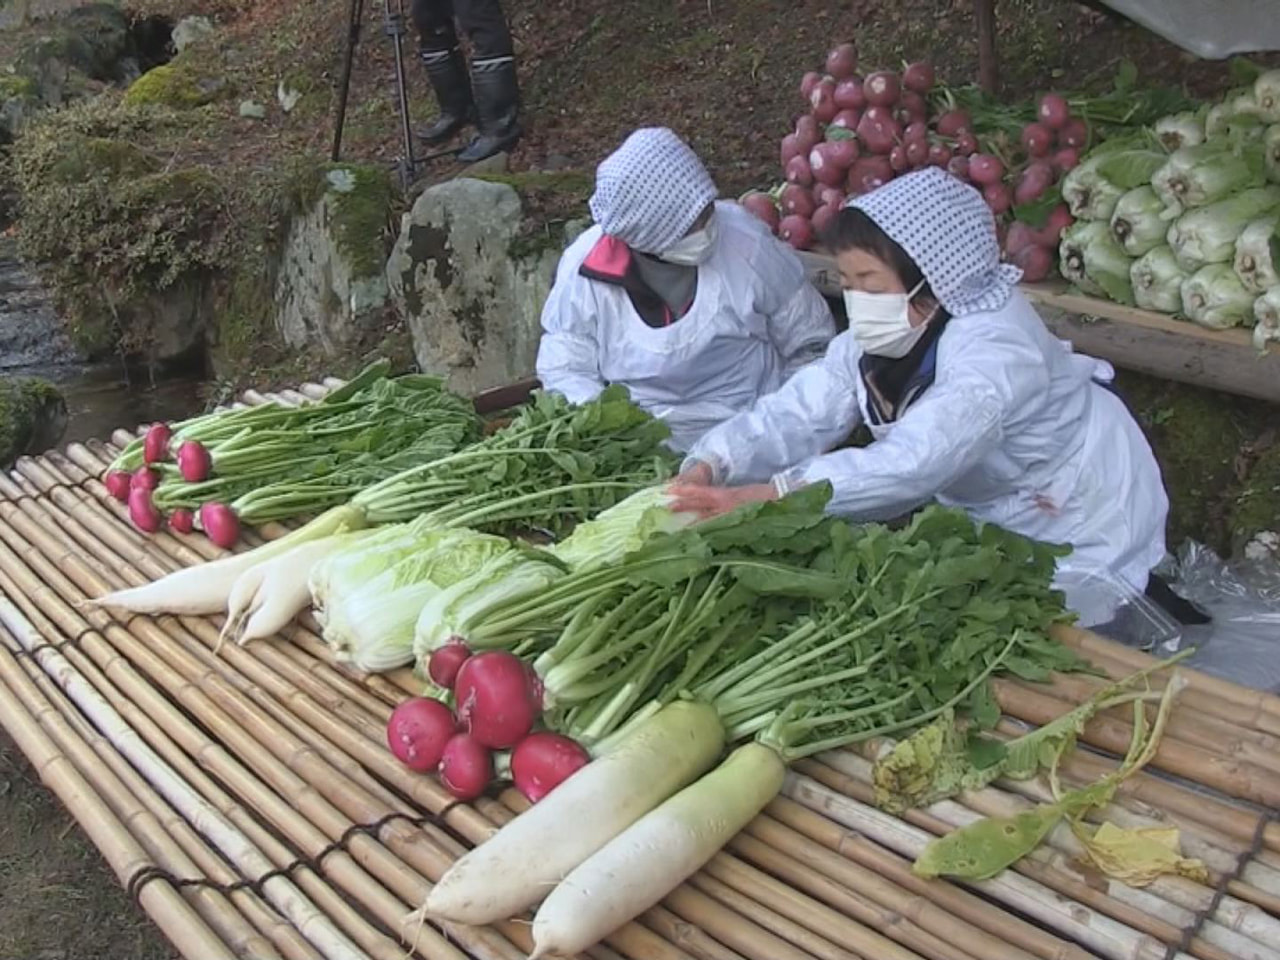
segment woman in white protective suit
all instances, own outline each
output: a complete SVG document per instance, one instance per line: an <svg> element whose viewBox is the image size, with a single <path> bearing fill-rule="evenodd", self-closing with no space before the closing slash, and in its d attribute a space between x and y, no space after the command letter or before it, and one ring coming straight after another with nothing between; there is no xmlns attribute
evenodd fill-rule
<svg viewBox="0 0 1280 960"><path fill-rule="evenodd" d="M638 129L599 166L590 208L597 225L585 232L564 254L542 316L543 333L536 368L543 387L579 404L593 398L609 383L628 386L633 401L670 425L672 447L684 451L701 434L777 388L800 367L819 358L836 330L827 304L808 282L799 260L752 215L734 202L716 202L717 189L696 155L670 129Z"/></svg>
<svg viewBox="0 0 1280 960"><path fill-rule="evenodd" d="M1074 551L1059 563L1059 579L1073 608L1098 605L1072 592L1090 574L1119 578L1140 593L1149 590L1151 570L1162 560L1168 502L1151 448L1121 400L1106 385L1114 375L1109 365L1071 352L1069 345L1053 337L1016 285L1020 271L1001 263L992 216L977 191L936 167L907 175L851 202L832 223L824 242L835 252L851 328L832 342L823 360L798 373L783 387L704 436L692 447L676 485L676 508L714 516L749 500L771 499L804 484L828 480L834 488L829 510L858 519L894 519L931 500L965 509L972 516L1041 541L1071 545ZM862 421L874 440L864 448L836 449Z"/></svg>

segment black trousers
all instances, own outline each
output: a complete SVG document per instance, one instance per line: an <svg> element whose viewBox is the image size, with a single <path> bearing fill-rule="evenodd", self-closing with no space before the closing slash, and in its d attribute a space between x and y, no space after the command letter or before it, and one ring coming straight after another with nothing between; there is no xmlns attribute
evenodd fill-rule
<svg viewBox="0 0 1280 960"><path fill-rule="evenodd" d="M412 0L411 14L420 36L421 48L425 54L451 51L459 44L454 21L466 35L473 48L473 58L478 61L489 59L511 57L513 53L512 39L499 0Z"/></svg>

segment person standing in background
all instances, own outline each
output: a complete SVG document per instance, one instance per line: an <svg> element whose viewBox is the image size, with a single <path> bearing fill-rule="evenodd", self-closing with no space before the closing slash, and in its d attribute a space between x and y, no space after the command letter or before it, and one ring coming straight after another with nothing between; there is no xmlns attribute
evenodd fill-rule
<svg viewBox="0 0 1280 960"><path fill-rule="evenodd" d="M419 132L420 139L429 144L444 142L469 122L475 122L479 133L458 156L459 161L472 164L509 148L520 138L519 95L512 39L499 0L412 0L412 16L420 38L420 56L437 99L440 113L434 122ZM469 70L458 39L457 27L465 33L473 49Z"/></svg>

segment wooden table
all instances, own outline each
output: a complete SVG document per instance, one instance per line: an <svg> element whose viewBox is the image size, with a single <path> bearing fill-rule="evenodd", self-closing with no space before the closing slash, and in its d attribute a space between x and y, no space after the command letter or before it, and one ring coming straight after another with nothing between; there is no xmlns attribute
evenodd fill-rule
<svg viewBox="0 0 1280 960"><path fill-rule="evenodd" d="M1122 368L1244 396L1280 403L1280 344L1272 344L1262 353L1255 349L1247 329L1211 330L1161 314L1071 292L1064 283L1022 284L1022 290L1038 306L1040 314L1054 334L1071 342L1077 351L1104 359ZM806 252L799 254L811 281L825 296L840 296L838 276L831 256L822 253Z"/></svg>

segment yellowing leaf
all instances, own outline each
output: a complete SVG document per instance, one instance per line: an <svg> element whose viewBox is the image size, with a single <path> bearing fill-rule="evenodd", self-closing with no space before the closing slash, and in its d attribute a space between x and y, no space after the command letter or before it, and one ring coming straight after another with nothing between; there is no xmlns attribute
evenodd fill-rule
<svg viewBox="0 0 1280 960"><path fill-rule="evenodd" d="M913 865L913 872L920 877L951 876L976 880L990 879L1033 850L1062 817L1062 811L1057 805L1044 805L1008 817L982 819L928 843Z"/></svg>
<svg viewBox="0 0 1280 960"><path fill-rule="evenodd" d="M1135 887L1146 886L1162 875L1175 874L1205 884L1209 883L1205 865L1197 859L1185 858L1181 855L1178 830L1174 828L1121 828L1107 821L1095 831L1083 824L1074 821L1071 828L1083 845L1090 860L1107 875Z"/></svg>

